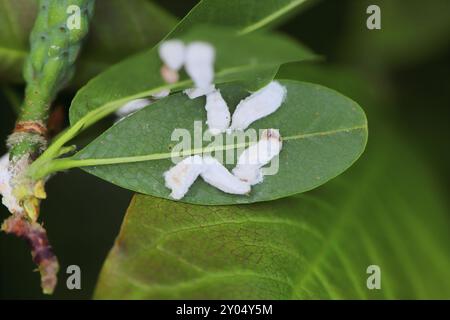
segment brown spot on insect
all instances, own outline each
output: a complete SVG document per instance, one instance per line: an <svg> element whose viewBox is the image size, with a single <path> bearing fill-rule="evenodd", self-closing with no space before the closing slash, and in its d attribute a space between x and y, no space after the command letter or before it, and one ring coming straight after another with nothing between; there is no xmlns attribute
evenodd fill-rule
<svg viewBox="0 0 450 320"><path fill-rule="evenodd" d="M172 84L178 82L179 78L179 74L178 71L175 70L170 68L166 65L163 65L160 70L162 78L163 78L166 83Z"/></svg>

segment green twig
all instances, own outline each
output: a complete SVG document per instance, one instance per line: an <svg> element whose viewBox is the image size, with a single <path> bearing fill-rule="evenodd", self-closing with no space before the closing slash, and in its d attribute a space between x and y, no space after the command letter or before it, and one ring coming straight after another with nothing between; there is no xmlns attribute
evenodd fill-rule
<svg viewBox="0 0 450 320"><path fill-rule="evenodd" d="M31 50L24 67L24 76L27 83L24 100L14 132L9 141L11 158L13 162L27 155L32 159L36 158L46 146L46 122L48 118L51 103L59 91L72 77L74 70L74 64L84 38L88 31L89 21L93 13L94 0L81 0L61 1L39 0L39 11L30 38ZM69 5L76 5L79 9L79 24L69 27L67 24L70 17L68 10Z"/></svg>
<svg viewBox="0 0 450 320"><path fill-rule="evenodd" d="M45 229L36 222L39 214L40 200L46 197L43 181L35 181L26 174L31 163L45 150L47 143L47 122L51 104L57 94L71 78L74 72L74 64L81 47L82 41L87 34L95 0L40 0L38 14L30 38L30 52L24 66L24 77L26 81L25 97L19 113L14 131L7 140L10 148L10 164L9 169L12 177L10 183L15 199L23 209L16 212L2 225L2 230L27 240L31 247L33 259L38 266L41 276L41 285L44 293L51 294L56 286L56 275L59 268L57 259L49 245ZM59 154L63 151L58 150Z"/></svg>

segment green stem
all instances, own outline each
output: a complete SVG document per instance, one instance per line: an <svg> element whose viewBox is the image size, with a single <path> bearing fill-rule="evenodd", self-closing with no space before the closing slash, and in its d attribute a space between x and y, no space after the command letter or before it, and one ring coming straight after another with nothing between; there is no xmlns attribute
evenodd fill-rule
<svg viewBox="0 0 450 320"><path fill-rule="evenodd" d="M73 157L58 159L44 163L37 167L35 166L30 167L29 173L33 179L40 179L52 173L69 169L74 168L91 166L106 165L130 163L143 162L147 161L169 159L173 157L183 157L216 151L223 151L247 147L251 142L245 142L243 143L232 144L218 147L219 146L192 149L183 151L176 153L169 152L167 153L156 153L147 155L123 157L96 159L77 159Z"/></svg>
<svg viewBox="0 0 450 320"><path fill-rule="evenodd" d="M162 86L134 95L123 98L106 104L99 108L93 110L89 112L65 131L58 136L48 148L30 167L30 173L40 171L38 167L48 167L47 163L53 160L60 155L61 150L64 146L64 145L75 137L81 132L118 109L126 103L132 100L140 98L147 97L166 89L172 90L188 86L193 82L190 80L185 80L174 84L170 84ZM35 177L35 174L30 174L34 177ZM43 177L40 173L38 176ZM64 161L68 159L60 159Z"/></svg>
<svg viewBox="0 0 450 320"><path fill-rule="evenodd" d="M21 206L21 210L15 210L2 226L2 230L16 235L27 240L31 247L33 260L37 265L41 274L41 286L45 294L51 294L56 286L59 266L58 261L49 244L45 229L38 222L40 201L46 197L43 181L33 181L26 173L34 159L45 149L47 142L47 132L46 123L49 115L50 105L58 93L71 78L74 72L74 64L80 50L82 42L88 32L90 19L93 13L94 0L39 0L39 9L30 38L31 49L24 65L24 77L26 81L25 96L14 131L10 136L8 141L11 164L9 170L12 175L10 183L14 197ZM72 14L71 18L78 20L79 24L68 25L69 16L68 11L69 5L79 11Z"/></svg>
<svg viewBox="0 0 450 320"><path fill-rule="evenodd" d="M147 161L168 159L172 157L184 157L192 155L212 152L217 151L223 151L248 147L252 142L242 142L244 143L239 143L222 146L216 146L203 148L199 148L181 151L177 153L172 152L164 153L157 153L146 155L97 159L76 159L75 156L62 159L51 160L38 166L34 166L30 167L29 174L35 179L39 179L49 174L56 172L78 167L106 165L130 163L142 162ZM367 123L360 125L351 127L325 131L306 133L282 137L283 142L289 141L322 136L344 132L348 132L367 128Z"/></svg>
<svg viewBox="0 0 450 320"><path fill-rule="evenodd" d="M11 159L19 159L26 155L33 159L46 147L46 122L48 118L50 106L56 95L60 90L71 78L74 72L74 64L84 38L88 32L90 18L92 17L94 0L79 0L65 1L39 0L39 11L30 38L31 49L24 66L24 76L27 83L24 100L18 118L15 130L9 142ZM67 11L69 4L78 6L80 10L79 28L70 28L66 25L69 18Z"/></svg>

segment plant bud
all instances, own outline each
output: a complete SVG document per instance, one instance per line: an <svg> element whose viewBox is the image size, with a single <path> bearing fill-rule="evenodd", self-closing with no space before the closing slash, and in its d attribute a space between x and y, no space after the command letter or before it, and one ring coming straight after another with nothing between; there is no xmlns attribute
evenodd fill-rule
<svg viewBox="0 0 450 320"><path fill-rule="evenodd" d="M224 192L231 194L248 194L251 189L250 185L242 181L238 178L233 175L216 159L212 157L208 156L203 158L204 164L204 169L201 173L201 177L202 177L204 181L213 186Z"/></svg>
<svg viewBox="0 0 450 320"><path fill-rule="evenodd" d="M282 141L278 130L274 129L267 129L262 132L260 140L245 150L239 157L237 165L232 171L234 175L243 181L253 185L263 181L263 177L261 168L270 162L273 158L279 154L282 148Z"/></svg>
<svg viewBox="0 0 450 320"><path fill-rule="evenodd" d="M216 135L225 132L229 126L231 117L227 104L223 98L219 90L216 90L206 95L206 103L205 108L207 112L207 123L209 130L212 135Z"/></svg>
<svg viewBox="0 0 450 320"><path fill-rule="evenodd" d="M282 104L286 96L286 88L275 81L274 81L241 101L238 105L233 115L230 130L244 130L252 123L257 120L267 116L276 111Z"/></svg>

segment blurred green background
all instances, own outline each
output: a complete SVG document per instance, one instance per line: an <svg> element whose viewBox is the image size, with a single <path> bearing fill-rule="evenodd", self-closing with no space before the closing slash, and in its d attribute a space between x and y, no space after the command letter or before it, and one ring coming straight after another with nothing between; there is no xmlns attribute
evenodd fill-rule
<svg viewBox="0 0 450 320"><path fill-rule="evenodd" d="M448 148L450 108L450 0L434 0L425 2L416 0L391 0L377 1L355 0L322 0L313 2L278 27L279 31L289 34L325 57L325 61L318 66L286 66L280 72L280 76L293 76L319 82L341 91L358 102L368 113L370 127L382 132L385 128L395 127L410 146L427 165L427 169L443 194L447 195L450 190L450 153ZM103 261L112 245L132 194L78 170L73 170L53 177L48 184L49 199L42 205L42 218L61 263L60 283L53 298L74 299L91 297ZM0 298L49 298L41 294L38 273L32 271L34 267L26 244L20 240L0 233ZM4 140L13 127L15 117L10 98L11 94L21 94L23 87L17 82L0 93L0 138ZM181 18L195 5L196 1L186 0L155 1L174 16ZM82 290L67 290L64 285L66 267L72 264L80 265L82 272ZM366 7L372 3L381 7L382 30L371 30L366 29ZM84 135L78 143L82 144L106 128L109 123L103 123ZM74 93L74 89L68 89L58 98L58 103L67 108ZM7 209L0 207L0 216L2 220L8 216ZM411 188L421 188L411 176ZM9 80L0 75L2 88ZM5 153L5 145L0 145L0 154ZM153 21L144 21L150 29ZM112 23L120 24L120 16ZM447 209L450 204L445 197Z"/></svg>

